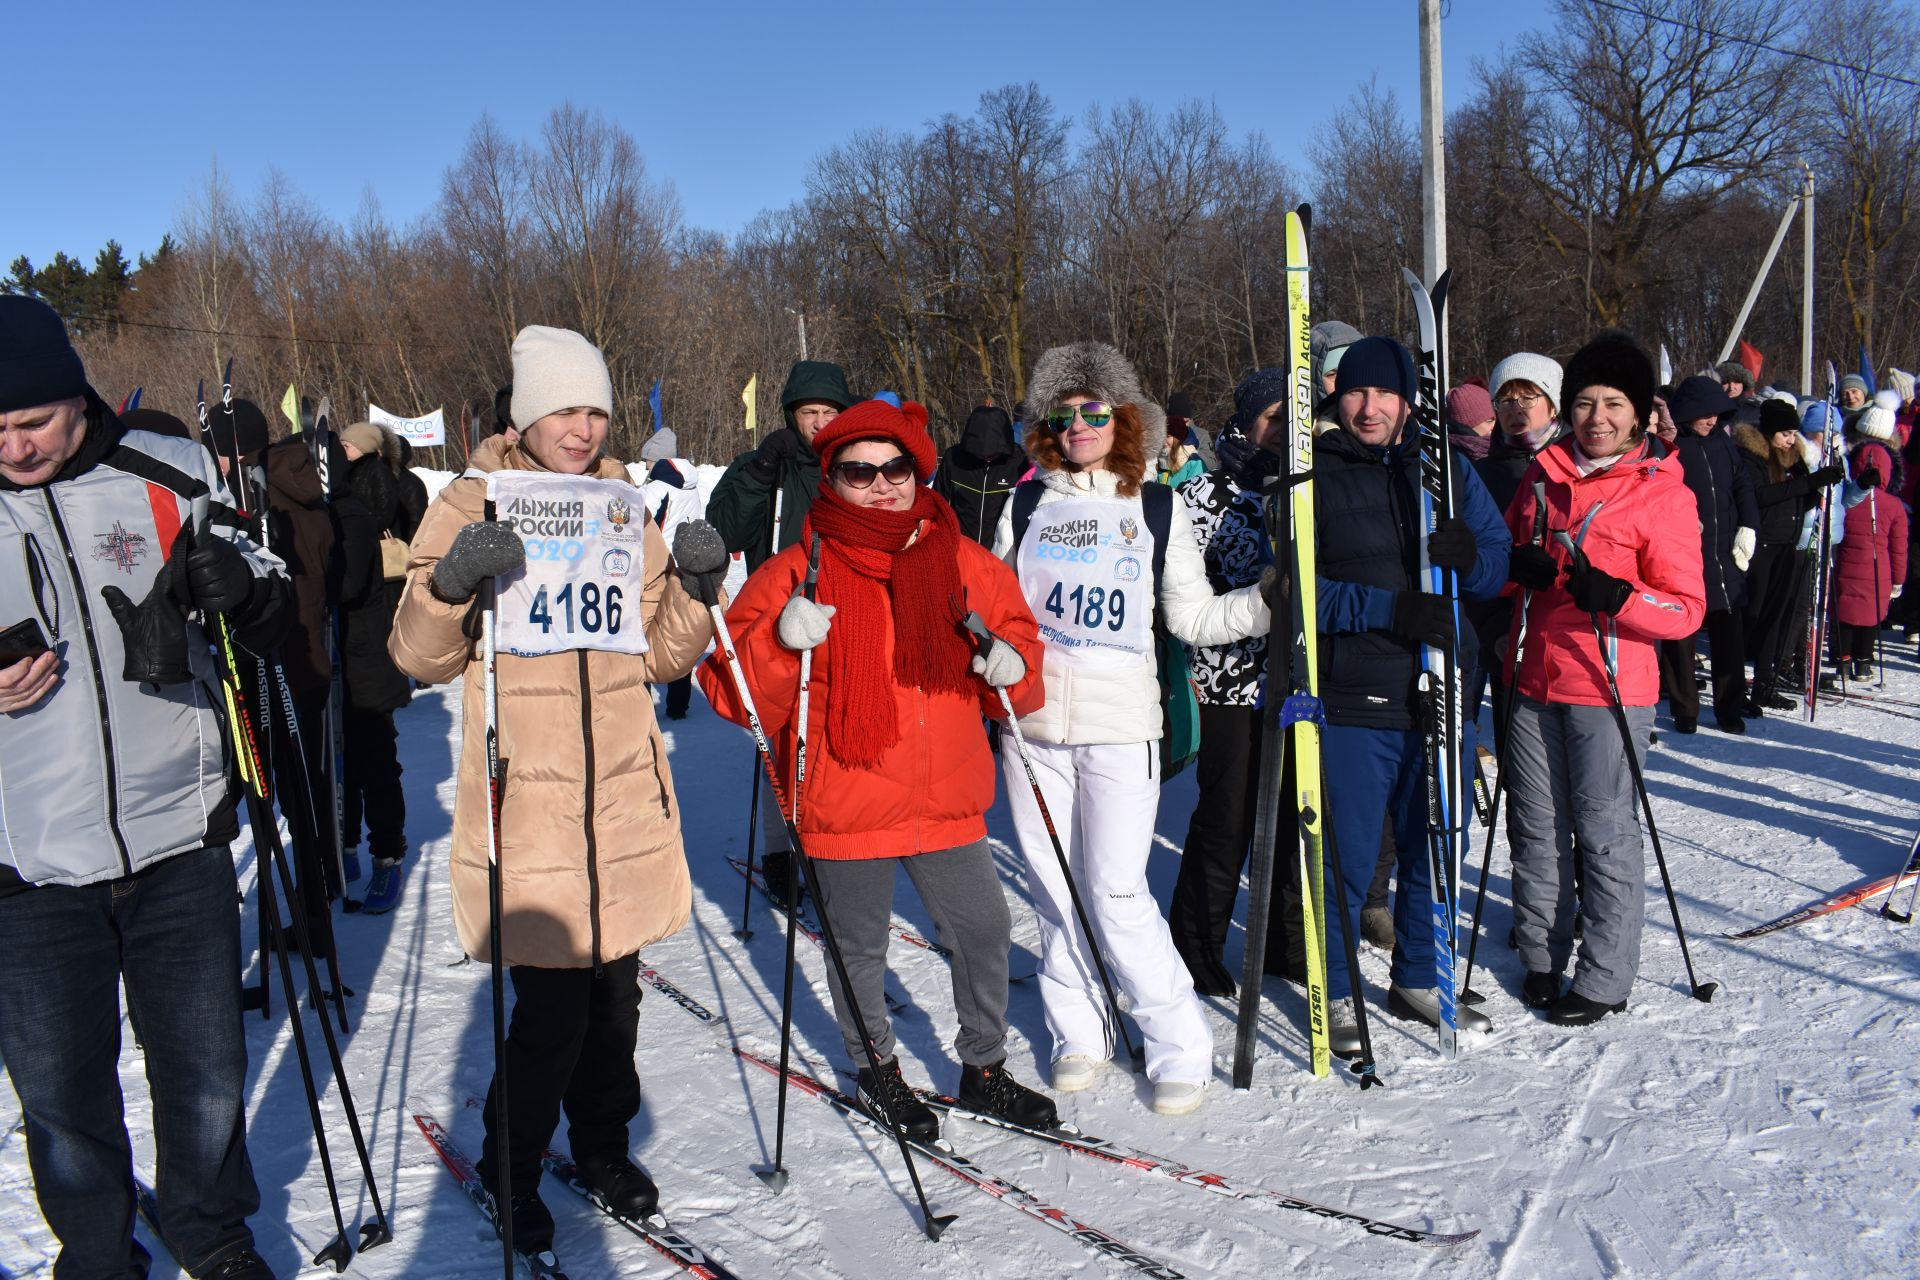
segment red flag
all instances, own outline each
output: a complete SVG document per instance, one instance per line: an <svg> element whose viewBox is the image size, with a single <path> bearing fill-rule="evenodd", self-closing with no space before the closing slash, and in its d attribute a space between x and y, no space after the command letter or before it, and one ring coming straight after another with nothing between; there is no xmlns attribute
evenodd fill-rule
<svg viewBox="0 0 1920 1280"><path fill-rule="evenodd" d="M1761 353L1742 339L1738 345L1738 362L1748 370L1753 377L1754 385L1758 385L1764 358Z"/></svg>

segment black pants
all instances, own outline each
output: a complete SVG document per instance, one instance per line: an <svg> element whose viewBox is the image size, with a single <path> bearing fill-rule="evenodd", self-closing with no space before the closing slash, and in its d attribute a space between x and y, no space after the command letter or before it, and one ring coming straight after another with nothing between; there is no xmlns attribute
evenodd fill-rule
<svg viewBox="0 0 1920 1280"><path fill-rule="evenodd" d="M359 844L364 819L369 853L375 860L401 860L407 852L405 799L396 747L397 736L391 711L348 708L344 712L345 755L343 785L344 813L343 845L351 848Z"/></svg>
<svg viewBox="0 0 1920 1280"><path fill-rule="evenodd" d="M1192 970L1201 965L1220 964L1255 823L1262 752L1259 710L1251 706L1200 706L1201 746L1195 768L1199 791L1169 909L1169 927L1174 945ZM1297 828L1291 804L1283 802L1263 968L1273 973L1305 964L1299 926L1298 858L1293 854ZM1291 759L1283 769L1282 797L1293 795Z"/></svg>
<svg viewBox="0 0 1920 1280"><path fill-rule="evenodd" d="M1759 546L1749 567L1744 624L1747 660L1753 664L1753 687L1756 702L1771 691L1777 679L1780 656L1791 625L1794 607L1801 592L1800 583L1804 565L1803 557L1789 544Z"/></svg>
<svg viewBox="0 0 1920 1280"><path fill-rule="evenodd" d="M692 678L689 674L666 684L666 713L669 719L680 719L686 716L690 707Z"/></svg>
<svg viewBox="0 0 1920 1280"><path fill-rule="evenodd" d="M517 1190L538 1186L541 1153L551 1143L563 1104L569 1124L568 1143L576 1163L628 1155L628 1125L640 1107L640 1086L634 1061L639 1007L638 954L604 962L598 974L592 969L509 968L515 997L506 1044L512 1182ZM478 1167L484 1180L493 1184L496 1159L494 1086L490 1084L485 1113L487 1130Z"/></svg>
<svg viewBox="0 0 1920 1280"><path fill-rule="evenodd" d="M1857 626L1841 623L1836 620L1831 623L1832 633L1831 657L1836 663L1849 659L1856 661L1872 661L1875 656L1875 643L1879 628L1875 626Z"/></svg>
<svg viewBox="0 0 1920 1280"><path fill-rule="evenodd" d="M1744 637L1743 614L1737 609L1707 612L1702 629L1709 638L1713 712L1718 720L1743 719L1742 705L1745 697ZM1659 643L1661 682L1675 720L1698 720L1701 700L1692 678L1696 637Z"/></svg>

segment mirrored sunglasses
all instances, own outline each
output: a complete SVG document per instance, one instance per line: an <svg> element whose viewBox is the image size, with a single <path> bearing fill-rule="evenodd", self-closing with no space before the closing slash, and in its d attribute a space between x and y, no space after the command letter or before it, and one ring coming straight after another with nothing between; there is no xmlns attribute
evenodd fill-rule
<svg viewBox="0 0 1920 1280"><path fill-rule="evenodd" d="M1114 406L1096 401L1089 401L1076 406L1063 406L1050 411L1044 420L1049 429L1056 433L1062 433L1070 428L1076 413L1087 426L1097 429L1105 427L1111 422L1114 412Z"/></svg>

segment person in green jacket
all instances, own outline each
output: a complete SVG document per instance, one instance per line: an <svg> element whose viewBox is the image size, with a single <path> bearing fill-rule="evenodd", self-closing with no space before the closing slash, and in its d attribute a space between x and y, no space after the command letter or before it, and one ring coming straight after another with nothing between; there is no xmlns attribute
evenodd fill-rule
<svg viewBox="0 0 1920 1280"><path fill-rule="evenodd" d="M778 551L795 542L821 480L820 462L810 447L814 434L853 402L841 367L830 362L802 360L792 366L781 395L785 427L767 434L757 447L735 457L708 499L706 518L718 530L730 553L744 553L749 573ZM780 493L780 528L776 537L773 526L776 493Z"/></svg>
<svg viewBox="0 0 1920 1280"><path fill-rule="evenodd" d="M705 518L719 532L729 553L744 553L749 574L798 538L821 482L821 462L810 446L817 432L853 402L841 366L830 362L803 360L791 366L780 398L786 424L734 459L709 495ZM784 903L790 885L797 884L792 871L790 844L778 803L761 803L756 810L765 853L761 868L769 892ZM774 530L777 494L779 529Z"/></svg>

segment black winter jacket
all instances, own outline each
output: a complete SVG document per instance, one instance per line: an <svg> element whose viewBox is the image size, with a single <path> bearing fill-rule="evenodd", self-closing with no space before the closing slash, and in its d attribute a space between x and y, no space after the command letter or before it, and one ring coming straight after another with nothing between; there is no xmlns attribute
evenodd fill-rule
<svg viewBox="0 0 1920 1280"><path fill-rule="evenodd" d="M931 487L951 504L967 536L991 549L1002 508L1029 462L1015 444L1010 417L1002 410L991 405L973 409L959 442L945 453L931 481Z"/></svg>
<svg viewBox="0 0 1920 1280"><path fill-rule="evenodd" d="M1780 480L1772 481L1769 463L1770 444L1758 427L1742 423L1734 427L1732 435L1754 489L1759 521L1757 526L1759 546L1795 545L1799 539L1804 515L1817 501L1804 448Z"/></svg>
<svg viewBox="0 0 1920 1280"><path fill-rule="evenodd" d="M1717 425L1703 436L1682 428L1676 443L1685 482L1695 497L1699 518L1708 612L1717 612L1739 607L1745 601L1745 574L1733 560L1734 537L1739 528L1759 529L1760 518L1750 470L1739 461L1737 448L1724 425Z"/></svg>
<svg viewBox="0 0 1920 1280"><path fill-rule="evenodd" d="M369 454L350 463L347 478L349 492L338 504L342 535L343 588L341 668L346 703L358 710L390 711L409 704L412 682L394 665L386 646L405 579L388 581L383 577L378 540L390 529L398 536L409 525L396 476L382 456Z"/></svg>

